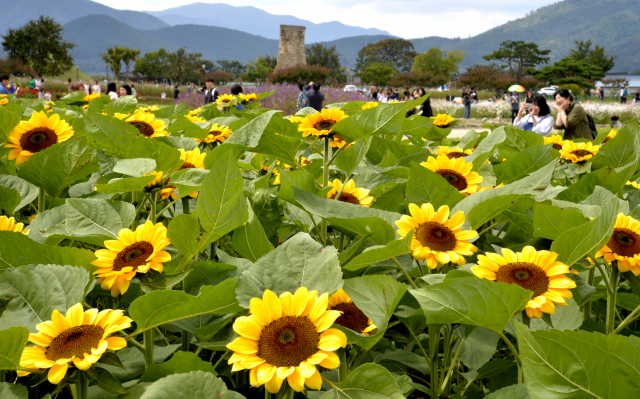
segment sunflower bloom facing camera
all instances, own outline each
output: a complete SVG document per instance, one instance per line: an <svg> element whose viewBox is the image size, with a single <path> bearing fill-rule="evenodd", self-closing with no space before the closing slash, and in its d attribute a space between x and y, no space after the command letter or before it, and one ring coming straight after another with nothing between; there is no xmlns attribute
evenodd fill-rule
<svg viewBox="0 0 640 399"><path fill-rule="evenodd" d="M328 183L332 188L327 194L327 199L335 199L336 195L342 190L338 201L370 207L373 201L373 197L369 196L370 189L356 188L355 183L352 179L345 183L342 189L343 184L341 180L335 179L334 181Z"/></svg>
<svg viewBox="0 0 640 399"><path fill-rule="evenodd" d="M118 240L108 240L103 243L108 248L95 251L96 260L91 263L99 268L94 274L100 279L102 289L109 290L114 297L125 293L128 289L131 281L139 273L146 273L151 269L161 273L163 269L163 263L171 261L171 255L162 250L171 243L166 235L167 229L160 223L154 224L148 219L145 224L138 226L135 232L128 229L121 229L118 235Z"/></svg>
<svg viewBox="0 0 640 399"><path fill-rule="evenodd" d="M219 125L214 123L210 128L210 131L206 137L204 142L208 144L217 142L222 143L230 136L232 132L230 128L224 125ZM202 143L202 140L196 139L197 143Z"/></svg>
<svg viewBox="0 0 640 399"><path fill-rule="evenodd" d="M35 369L49 369L47 376L49 381L53 384L57 384L65 377L71 363L80 370L87 370L100 359L107 349L112 350L120 350L127 346L126 340L121 337L112 337L111 334L130 327L132 319L123 315L123 310L105 310L91 309L83 311L82 304L76 304L67 310L66 315L62 315L58 310L54 310L50 320L36 325L38 333L30 334L29 339L35 346L25 348L22 354L20 362L20 367ZM18 370L18 376L24 376L31 373Z"/></svg>
<svg viewBox="0 0 640 399"><path fill-rule="evenodd" d="M341 311L342 313L334 323L366 336L370 335L370 332L378 328L373 323L353 302L342 288L329 297L329 309Z"/></svg>
<svg viewBox="0 0 640 399"><path fill-rule="evenodd" d="M314 136L327 136L331 134L333 126L342 120L348 117L342 110L333 108L335 109L323 109L319 112L305 116L305 117L298 127L298 131L303 132L303 137Z"/></svg>
<svg viewBox="0 0 640 399"><path fill-rule="evenodd" d="M598 153L600 146L594 145L590 142L582 143L575 143L570 141L566 141L560 151L560 156L564 159L571 161L573 163L583 163L589 160Z"/></svg>
<svg viewBox="0 0 640 399"><path fill-rule="evenodd" d="M437 126L441 128L445 128L449 126L454 120L455 119L451 116L447 114L439 114L435 117L431 117L433 118L433 125Z"/></svg>
<svg viewBox="0 0 640 399"><path fill-rule="evenodd" d="M23 223L16 223L14 217L0 216L0 231L9 231L21 233L28 235L30 231L27 229L23 229L24 225Z"/></svg>
<svg viewBox="0 0 640 399"><path fill-rule="evenodd" d="M432 157L428 158L427 162L422 162L421 165L445 178L450 185L456 188L460 193L471 194L478 192L478 184L482 182L483 178L478 173L471 171L474 165L470 162L466 164L463 157L450 159L445 155L440 155L436 158Z"/></svg>
<svg viewBox="0 0 640 399"><path fill-rule="evenodd" d="M14 129L8 137L9 142L5 144L5 148L12 148L8 155L9 160L16 159L16 166L29 159L32 155L45 149L55 144L67 140L73 136L74 132L66 121L62 120L57 113L48 117L44 111L39 112L34 112L28 121L21 121Z"/></svg>
<svg viewBox="0 0 640 399"><path fill-rule="evenodd" d="M134 114L126 119L125 121L139 130L140 134L150 138L156 137L167 136L169 132L165 132L166 126L165 122L155 118L154 114L140 110L136 110Z"/></svg>
<svg viewBox="0 0 640 399"><path fill-rule="evenodd" d="M478 265L471 267L471 271L478 277L494 281L518 285L533 292L532 296L525 308L526 314L532 318L541 318L543 313L554 314L556 305L561 306L567 306L565 299L573 298L570 289L577 287L575 282L564 275L570 272L568 266L556 260L559 254L548 251L536 251L532 246L525 246L521 252L516 253L506 248L502 249L502 256L495 253L488 253L478 256Z"/></svg>
<svg viewBox="0 0 640 399"><path fill-rule="evenodd" d="M640 222L630 216L626 216L622 213L618 213L612 236L605 246L596 253L596 258L602 257L609 263L616 261L619 270L624 273L630 271L636 276L640 275Z"/></svg>
<svg viewBox="0 0 640 399"><path fill-rule="evenodd" d="M220 95L216 101L218 107L223 108L229 108L237 104L237 98L234 96L230 94L222 94L224 95Z"/></svg>
<svg viewBox="0 0 640 399"><path fill-rule="evenodd" d="M228 362L233 365L232 371L249 370L250 384L254 387L264 385L268 391L275 394L280 391L284 379L294 391L301 392L306 387L317 390L321 389L322 379L316 366L332 369L339 367L341 361L334 351L347 345L346 335L341 330L329 328L341 314L338 310L327 310L329 294L325 293L318 297L318 291L308 291L305 287L301 287L293 294L286 292L279 296L267 289L261 298L253 298L250 302L250 316L236 318L232 329L241 336L226 346L234 352Z"/></svg>
<svg viewBox="0 0 640 399"><path fill-rule="evenodd" d="M411 246L413 258L417 260L424 260L430 269L434 269L440 264L455 263L459 266L466 264L465 256L471 256L478 250L475 246L467 241L478 236L477 232L472 230L464 231L460 229L465 221L464 213L460 211L449 217L449 206L441 206L436 213L432 204L427 203L419 207L415 204L409 204L410 215L404 215L396 223L398 234L403 238L412 230L414 231Z"/></svg>

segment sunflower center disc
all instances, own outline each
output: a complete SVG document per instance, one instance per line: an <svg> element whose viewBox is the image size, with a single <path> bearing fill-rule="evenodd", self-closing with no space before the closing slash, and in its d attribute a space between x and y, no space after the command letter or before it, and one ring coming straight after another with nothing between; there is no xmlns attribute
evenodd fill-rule
<svg viewBox="0 0 640 399"><path fill-rule="evenodd" d="M91 325L83 325L69 328L61 333L52 340L46 351L46 359L54 361L61 359L69 359L75 356L83 359L85 353L91 354L91 349L98 347L103 335L104 331L102 327Z"/></svg>
<svg viewBox="0 0 640 399"><path fill-rule="evenodd" d="M445 178L450 185L454 187L459 191L463 191L468 187L467 182L464 176L457 172L452 170L446 169L441 169L435 172Z"/></svg>
<svg viewBox="0 0 640 399"><path fill-rule="evenodd" d="M562 149L562 145L558 144L553 144L553 148L557 150L561 150Z"/></svg>
<svg viewBox="0 0 640 399"><path fill-rule="evenodd" d="M623 256L632 257L640 252L640 236L633 231L625 228L615 228L612 236L607 245L614 253Z"/></svg>
<svg viewBox="0 0 640 399"><path fill-rule="evenodd" d="M549 281L543 269L533 263L523 262L518 262L514 263L509 263L506 265L501 267L496 273L496 281L516 284L526 289L533 291L532 298L541 295L547 291Z"/></svg>
<svg viewBox="0 0 640 399"><path fill-rule="evenodd" d="M315 129L320 130L330 130L333 126L335 123L332 121L325 120L318 123L314 126Z"/></svg>
<svg viewBox="0 0 640 399"><path fill-rule="evenodd" d="M462 152L454 151L453 152L449 152L447 155L448 158L451 159L463 157L467 157L465 156L469 155Z"/></svg>
<svg viewBox="0 0 640 399"><path fill-rule="evenodd" d="M147 123L142 121L130 121L128 123L137 128L141 134L148 137L152 136L155 132L153 127Z"/></svg>
<svg viewBox="0 0 640 399"><path fill-rule="evenodd" d="M360 205L358 198L353 195L349 193L345 193L343 192L338 199L338 201L345 202L353 204ZM334 199L338 193L334 193L330 198L330 199Z"/></svg>
<svg viewBox="0 0 640 399"><path fill-rule="evenodd" d="M415 232L415 237L423 247L427 247L432 250L442 252L451 251L455 248L457 241L454 233L447 227L437 222L430 221L419 225Z"/></svg>
<svg viewBox="0 0 640 399"><path fill-rule="evenodd" d="M193 164L188 162L184 162L181 168L179 169L184 169L195 168L195 164L194 166Z"/></svg>
<svg viewBox="0 0 640 399"><path fill-rule="evenodd" d="M153 253L154 249L153 245L145 241L141 241L133 244L120 251L114 260L113 265L113 270L118 271L122 270L125 267L133 267L134 269L138 266L144 265L151 254Z"/></svg>
<svg viewBox="0 0 640 399"><path fill-rule="evenodd" d="M45 149L58 142L58 136L54 131L45 127L37 127L27 132L21 137L20 142L21 148L32 153L35 153Z"/></svg>
<svg viewBox="0 0 640 399"><path fill-rule="evenodd" d="M257 356L265 360L267 363L277 367L290 367L297 366L303 361L307 359L318 351L318 344L320 337L313 322L306 316L285 316L270 322L262 331L258 343L258 351Z"/></svg>
<svg viewBox="0 0 640 399"><path fill-rule="evenodd" d="M355 331L359 333L368 327L368 317L353 303L340 303L333 307L332 310L338 310L343 312L341 316L336 319L335 323L351 330Z"/></svg>
<svg viewBox="0 0 640 399"><path fill-rule="evenodd" d="M571 154L577 155L575 156L581 157L591 155L593 154L589 151L583 150L576 150L571 152L573 153Z"/></svg>

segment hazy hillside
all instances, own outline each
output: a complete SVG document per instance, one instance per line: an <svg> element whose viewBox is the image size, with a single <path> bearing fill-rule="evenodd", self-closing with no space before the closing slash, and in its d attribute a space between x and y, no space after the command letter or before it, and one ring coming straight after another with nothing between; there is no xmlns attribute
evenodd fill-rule
<svg viewBox="0 0 640 399"><path fill-rule="evenodd" d="M222 28L197 25L183 25L151 31L137 30L110 17L99 15L92 15L77 19L65 25L63 33L66 40L73 42L78 46L73 50L73 57L82 70L88 73L105 72L104 61L100 60L99 53L105 52L107 48L116 45L125 45L141 50L142 54L157 50L162 47L169 51L174 51L183 46L190 52L202 52L205 59L215 60L222 59L236 59L244 63L260 54L276 55L278 50L278 42L238 31Z"/></svg>
<svg viewBox="0 0 640 399"><path fill-rule="evenodd" d="M310 43L322 41L328 41L352 36L369 35L389 35L388 32L373 28L368 29L344 24L339 22L315 23L289 15L274 15L255 7L247 6L233 6L225 4L195 3L173 8L162 11L148 13L161 19L170 25L187 24L201 24L222 27L239 30L272 39L279 39L280 24L306 26L306 42ZM307 19L313 19L313 15L309 14Z"/></svg>
<svg viewBox="0 0 640 399"><path fill-rule="evenodd" d="M32 19L36 19L41 15L48 16L63 24L84 16L94 14L100 14L112 17L123 23L141 30L152 30L170 26L157 18L148 14L136 11L118 10L87 0L0 0L0 34L4 34L7 29L20 27Z"/></svg>

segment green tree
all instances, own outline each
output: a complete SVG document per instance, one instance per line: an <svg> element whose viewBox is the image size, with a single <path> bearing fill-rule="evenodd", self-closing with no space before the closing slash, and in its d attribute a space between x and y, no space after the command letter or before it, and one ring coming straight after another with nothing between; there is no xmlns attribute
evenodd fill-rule
<svg viewBox="0 0 640 399"><path fill-rule="evenodd" d="M412 67L414 59L417 55L412 42L404 39L386 39L376 43L372 43L365 46L359 51L355 69L358 72L364 71L369 65L374 64L389 63L397 72L409 72Z"/></svg>
<svg viewBox="0 0 640 399"><path fill-rule="evenodd" d="M458 64L463 61L465 53L459 50L452 52L448 52L445 57L441 49L436 48L432 48L425 52L415 57L413 65L412 72L428 72L435 75L441 75L450 76L450 74L458 70Z"/></svg>
<svg viewBox="0 0 640 399"><path fill-rule="evenodd" d="M231 60L219 60L215 62L219 65L220 70L225 72L230 73L236 78L237 78L246 71L246 67L237 60L229 61Z"/></svg>
<svg viewBox="0 0 640 399"><path fill-rule="evenodd" d="M487 61L493 60L505 63L508 68L508 72L510 76L515 77L517 82L519 82L527 68L532 68L548 62L550 58L546 57L552 50L540 50L537 44L533 43L527 43L523 41L513 41L509 40L504 42L500 45L499 49L490 54L483 57Z"/></svg>
<svg viewBox="0 0 640 399"><path fill-rule="evenodd" d="M133 70L133 74L138 77L146 77L153 80L159 80L168 76L165 69L169 62L169 53L164 48L160 48L158 51L146 53L143 57L137 60Z"/></svg>
<svg viewBox="0 0 640 399"><path fill-rule="evenodd" d="M391 66L387 64L377 63L373 63L375 64L368 65L359 75L363 83L372 83L377 86L385 86L396 74L396 70Z"/></svg>
<svg viewBox="0 0 640 399"><path fill-rule="evenodd" d="M177 82L181 85L185 82L198 82L203 75L203 70L202 65L205 65L205 70L207 63L211 68L214 64L210 61L201 59L203 53L187 53L185 48L183 46L174 53L170 53L167 58L168 64L166 67L168 74L172 80Z"/></svg>
<svg viewBox="0 0 640 399"><path fill-rule="evenodd" d="M132 49L128 47L124 47L122 54L122 61L125 66L125 80L129 79L129 73L131 69L132 64L138 59L141 51L140 50Z"/></svg>
<svg viewBox="0 0 640 399"><path fill-rule="evenodd" d="M603 71L600 67L596 66L585 60L577 60L571 57L567 57L551 65L545 67L540 70L536 70L532 68L527 69L527 73L539 80L546 81L550 84L562 85L571 84L575 84L583 88L585 91L594 87L593 81L601 78L605 75Z"/></svg>
<svg viewBox="0 0 640 399"><path fill-rule="evenodd" d="M115 77L115 80L118 80L121 69L121 66L124 55L124 48L117 46L113 46L115 47L107 48L107 53L101 53L100 55L103 60L109 65L109 68L113 73Z"/></svg>
<svg viewBox="0 0 640 399"><path fill-rule="evenodd" d="M63 40L62 33L63 29L61 25L48 17L40 16L39 20L33 20L18 29L11 29L3 36L2 47L9 57L17 59L33 68L37 73L42 74L49 70L54 77L57 71L66 71L74 65L73 58L69 53L76 45Z"/></svg>
<svg viewBox="0 0 640 399"><path fill-rule="evenodd" d="M605 52L605 48L597 45L592 49L590 48L593 44L591 40L584 41L574 41L576 48L570 50L570 57L576 60L585 60L593 65L601 68L605 74L615 66L615 55L607 56Z"/></svg>
<svg viewBox="0 0 640 399"><path fill-rule="evenodd" d="M310 45L306 46L305 52L306 52L307 65L316 65L328 68L332 71L334 77L339 83L346 82L346 74L340 63L340 53L338 53L335 46L328 46L321 43L315 43Z"/></svg>
<svg viewBox="0 0 640 399"><path fill-rule="evenodd" d="M260 54L258 58L254 61L249 61L246 65L246 72L241 75L241 79L252 82L262 82L266 81L268 76L274 71L275 66L272 61L275 58L268 56L264 57Z"/></svg>

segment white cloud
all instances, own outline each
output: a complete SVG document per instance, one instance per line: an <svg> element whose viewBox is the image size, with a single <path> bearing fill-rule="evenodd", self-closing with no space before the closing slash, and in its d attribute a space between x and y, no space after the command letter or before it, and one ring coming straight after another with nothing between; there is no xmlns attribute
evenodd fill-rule
<svg viewBox="0 0 640 399"><path fill-rule="evenodd" d="M343 0L263 0L259 2L248 0L199 0L211 3L225 3L236 6L253 6L274 14L291 15L317 23L333 21L338 21L348 25L385 30L394 35L406 38L418 38L430 36L457 37L466 37L476 35L512 20L523 17L526 13L540 7L557 2L557 0L538 0L535 5L525 2L494 0L382 0L375 1L353 0L347 2ZM142 11L158 11L192 3L198 0L140 0L133 2L129 0L93 0L99 3L118 9L128 9Z"/></svg>

